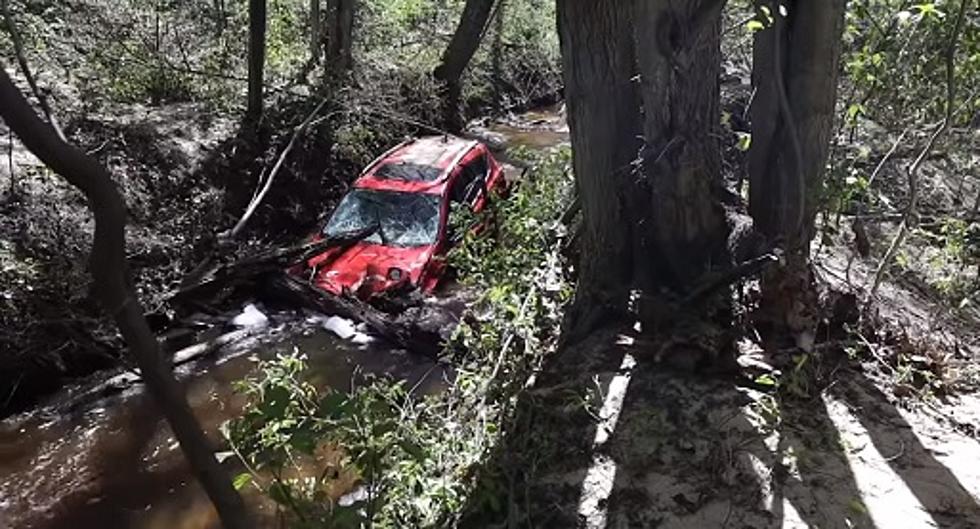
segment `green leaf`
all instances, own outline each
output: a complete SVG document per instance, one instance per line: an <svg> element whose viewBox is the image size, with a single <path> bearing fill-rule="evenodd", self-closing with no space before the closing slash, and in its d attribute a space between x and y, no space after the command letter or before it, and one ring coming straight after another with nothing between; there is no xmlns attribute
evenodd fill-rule
<svg viewBox="0 0 980 529"><path fill-rule="evenodd" d="M245 472L237 475L233 480L233 486L236 490L240 490L252 481L252 476L249 472Z"/></svg>
<svg viewBox="0 0 980 529"><path fill-rule="evenodd" d="M750 150L752 139L752 134L747 132L736 132L738 139L736 146L737 149L743 152Z"/></svg>
<svg viewBox="0 0 980 529"><path fill-rule="evenodd" d="M290 445L296 450L304 454L312 455L316 445L316 436L310 431L305 429L294 432L290 437Z"/></svg>
<svg viewBox="0 0 980 529"><path fill-rule="evenodd" d="M320 410L327 415L332 417L342 411L347 398L343 393L332 391L321 399L320 406Z"/></svg>
<svg viewBox="0 0 980 529"><path fill-rule="evenodd" d="M423 450L421 446L410 440L406 439L402 439L398 443L400 447L417 461L424 461L426 457L425 451Z"/></svg>
<svg viewBox="0 0 980 529"><path fill-rule="evenodd" d="M776 379L769 374L763 374L757 377L756 377L754 381L755 383L763 386L772 387L776 386L777 382Z"/></svg>
<svg viewBox="0 0 980 529"><path fill-rule="evenodd" d="M751 19L746 23L746 27L748 31L753 32L753 33L765 29L763 22L756 19Z"/></svg>

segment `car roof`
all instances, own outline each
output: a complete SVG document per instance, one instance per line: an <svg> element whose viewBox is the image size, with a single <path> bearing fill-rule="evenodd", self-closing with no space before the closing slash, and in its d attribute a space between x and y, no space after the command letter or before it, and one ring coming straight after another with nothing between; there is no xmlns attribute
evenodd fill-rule
<svg viewBox="0 0 980 529"><path fill-rule="evenodd" d="M478 142L449 135L423 137L407 141L392 148L369 165L355 183L353 187L380 190L442 194L445 190L450 172L469 151L478 146Z"/></svg>

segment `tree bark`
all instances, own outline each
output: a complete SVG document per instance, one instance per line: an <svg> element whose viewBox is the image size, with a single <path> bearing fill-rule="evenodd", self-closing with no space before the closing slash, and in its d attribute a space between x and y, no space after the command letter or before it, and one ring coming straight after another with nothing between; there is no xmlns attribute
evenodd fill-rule
<svg viewBox="0 0 980 529"><path fill-rule="evenodd" d="M352 69L353 65L352 47L353 43L353 30L356 6L354 0L327 0L327 16L328 20L326 60L328 71L335 74L344 75Z"/></svg>
<svg viewBox="0 0 980 529"><path fill-rule="evenodd" d="M584 229L575 302L566 316L565 333L574 335L588 332L625 307L632 284L634 223L629 206L633 165L641 146L639 139L642 127L639 111L639 97L633 80L635 60L631 21L632 15L631 3L617 0L557 0L557 18L563 63L566 105L577 190L582 206Z"/></svg>
<svg viewBox="0 0 980 529"><path fill-rule="evenodd" d="M629 193L633 203L634 216L644 228L637 231L634 239L635 287L645 292L668 289L681 294L692 288L712 264L723 265L727 229L723 210L718 201L721 188L720 131L720 9L723 2L709 0L635 1L636 51L643 111L643 148L639 176L633 180L634 191Z"/></svg>
<svg viewBox="0 0 980 529"><path fill-rule="evenodd" d="M251 526L244 504L213 455L213 451L195 418L168 364L161 354L158 342L149 327L133 287L125 253L125 205L106 169L80 150L59 138L55 132L36 115L0 65L0 115L28 149L46 165L84 193L95 216L95 234L89 265L95 284L95 290L106 309L114 319L142 375L148 390L162 410L188 461L193 472L211 498L225 527L229 529L243 529Z"/></svg>
<svg viewBox="0 0 980 529"><path fill-rule="evenodd" d="M263 93L267 12L267 5L266 0L249 0L248 92L247 99L246 121L256 123L261 119L263 112Z"/></svg>
<svg viewBox="0 0 980 529"><path fill-rule="evenodd" d="M815 234L815 220L832 131L838 81L845 0L784 0L786 17L774 3L766 2L774 19L769 27L756 33L753 54L753 81L756 91L750 111L752 119L752 143L749 155L750 192L749 209L757 229L775 245L784 248L784 263L763 275L763 303L774 318L774 322L797 334L816 325L811 309L817 300L808 263L810 242Z"/></svg>
<svg viewBox="0 0 980 529"><path fill-rule="evenodd" d="M441 85L445 126L452 132L460 132L464 125L460 107L462 74L477 50L486 29L495 0L467 0L456 29L448 46L442 56L440 63L433 72L433 76Z"/></svg>
<svg viewBox="0 0 980 529"><path fill-rule="evenodd" d="M314 64L320 59L322 47L321 24L322 24L321 13L321 0L310 0L310 12L309 16L310 30L310 45L311 63Z"/></svg>

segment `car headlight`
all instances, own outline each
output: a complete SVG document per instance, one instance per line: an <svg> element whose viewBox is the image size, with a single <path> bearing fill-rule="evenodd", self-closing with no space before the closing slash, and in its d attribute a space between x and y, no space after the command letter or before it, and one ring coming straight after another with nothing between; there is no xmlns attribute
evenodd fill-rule
<svg viewBox="0 0 980 529"><path fill-rule="evenodd" d="M399 281L403 277L403 273L401 269L393 267L389 269L388 274L388 279L394 281Z"/></svg>

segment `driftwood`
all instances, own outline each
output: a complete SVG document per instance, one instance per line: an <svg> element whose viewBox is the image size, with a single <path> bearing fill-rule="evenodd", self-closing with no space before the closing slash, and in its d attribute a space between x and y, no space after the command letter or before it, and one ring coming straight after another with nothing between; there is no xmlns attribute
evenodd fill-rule
<svg viewBox="0 0 980 529"><path fill-rule="evenodd" d="M355 233L341 238L326 238L315 241L283 248L275 248L229 263L224 263L207 260L189 274L173 297L179 300L197 297L204 290L210 292L221 288L255 282L265 275L278 273L295 264L303 262L331 248L337 247L342 250L370 235L373 230Z"/></svg>
<svg viewBox="0 0 980 529"><path fill-rule="evenodd" d="M441 351L441 338L437 332L426 330L412 322L405 321L377 309L366 303L352 297L335 295L316 288L306 281L286 273L270 279L265 286L271 295L327 314L331 314L362 322L376 334L401 348L436 358Z"/></svg>

